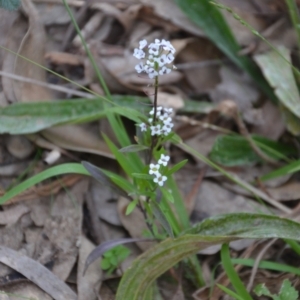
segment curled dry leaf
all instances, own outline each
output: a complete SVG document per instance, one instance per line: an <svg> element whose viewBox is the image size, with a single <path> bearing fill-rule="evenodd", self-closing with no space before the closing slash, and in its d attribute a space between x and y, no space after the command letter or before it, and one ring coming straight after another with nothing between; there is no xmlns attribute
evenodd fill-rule
<svg viewBox="0 0 300 300"><path fill-rule="evenodd" d="M6 247L0 246L0 262L8 266L17 271L23 275L38 286L47 293L53 298L57 300L63 300L68 299L72 300L78 299L76 295L71 289L71 288L58 278L50 271L45 267L36 261L32 259L13 250Z"/></svg>

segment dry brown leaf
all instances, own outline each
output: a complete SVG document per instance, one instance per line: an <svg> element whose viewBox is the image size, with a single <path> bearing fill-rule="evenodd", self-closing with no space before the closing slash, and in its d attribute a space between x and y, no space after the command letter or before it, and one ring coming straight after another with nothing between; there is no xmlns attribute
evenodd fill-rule
<svg viewBox="0 0 300 300"><path fill-rule="evenodd" d="M53 298L47 294L45 292L35 285L28 280L24 279L18 280L22 282L20 282L16 284L11 284L7 283L7 285L1 288L7 293L8 293L9 297L7 300L15 300L20 299L20 297L16 295L21 295L24 299L53 300ZM5 295L0 295L0 300L4 300L6 298L1 298Z"/></svg>
<svg viewBox="0 0 300 300"><path fill-rule="evenodd" d="M58 65L66 64L74 66L78 66L83 64L83 60L81 56L69 53L63 52L52 51L47 53L46 52L45 59L49 60L50 63Z"/></svg>
<svg viewBox="0 0 300 300"><path fill-rule="evenodd" d="M285 201L296 200L300 199L300 183L297 181L292 181L278 187L270 188L265 189L267 190L267 191L271 196L273 198L276 200L281 201Z"/></svg>
<svg viewBox="0 0 300 300"><path fill-rule="evenodd" d="M87 300L85 299L94 300L98 299L99 290L102 279L102 271L100 267L99 261L95 262L89 267L84 276L83 277L83 272L85 264L86 259L95 247L83 234L80 239L79 256L77 276L77 280L78 300Z"/></svg>
<svg viewBox="0 0 300 300"><path fill-rule="evenodd" d="M209 93L213 102L216 103L229 99L235 102L240 112L243 113L249 109L251 109L253 104L259 99L260 93L258 89L249 77L244 73L232 66L227 65L223 65L220 70L221 82L213 89Z"/></svg>
<svg viewBox="0 0 300 300"><path fill-rule="evenodd" d="M180 28L197 36L204 36L203 32L197 25L190 21L188 17L183 13L173 0L163 0L165 1L157 0L139 0L140 2L141 3L148 6L153 7L156 15L165 20L171 21L174 24Z"/></svg>
<svg viewBox="0 0 300 300"><path fill-rule="evenodd" d="M137 209L136 209L130 214L126 216L125 214L127 206L131 202L123 197L119 197L118 204L118 211L120 219L124 227L129 233L132 238L140 238L144 237L142 235L143 231L148 230L144 217L141 211ZM138 242L136 243L141 250L145 251L155 245L155 242Z"/></svg>
<svg viewBox="0 0 300 300"><path fill-rule="evenodd" d="M59 279L50 271L42 265L32 259L4 246L0 246L0 262L8 266L22 274L33 282L47 293L57 300L63 300L67 299L72 300L77 298L76 294L65 283Z"/></svg>
<svg viewBox="0 0 300 300"><path fill-rule="evenodd" d="M38 185L40 186L30 188L25 191L17 196L14 197L8 201L2 204L3 206L8 205L28 200L32 200L47 196L52 196L58 193L61 189L70 187L80 180L83 177L80 175L67 175L48 184ZM3 196L5 192L0 190L0 196Z"/></svg>
<svg viewBox="0 0 300 300"><path fill-rule="evenodd" d="M179 64L189 63L204 62L208 60L217 59L221 57L221 53L212 42L204 38L200 38L196 39L191 39L187 41L186 46L179 52L177 56L177 60ZM182 70L185 76L185 77L195 93L201 93L206 92L214 88L220 81L219 71L220 67L219 65L209 65L201 67L186 69L186 68Z"/></svg>
<svg viewBox="0 0 300 300"><path fill-rule="evenodd" d="M62 280L66 280L75 264L77 259L78 251L78 244L80 240L82 223L82 209L83 199L88 187L88 182L83 180L70 189L68 193L64 192L60 193L54 202L51 208L51 213L45 221L45 225L39 238L36 242L36 250L35 254L37 259L43 264L53 260L54 262L53 273Z"/></svg>
<svg viewBox="0 0 300 300"><path fill-rule="evenodd" d="M22 40L18 52L18 54L23 56L42 65L45 65L44 58L46 39L46 33L43 25L40 20L39 14L30 0L23 0L22 4L25 11L28 16L29 22L29 28ZM13 81L13 86L14 92L16 99L20 102L35 102L48 101L52 99L52 94L48 88L39 86L34 86L29 83L17 81ZM29 78L46 82L46 74L45 70L33 64L28 61L16 56L14 66L14 74ZM19 31L19 28L15 29Z"/></svg>
<svg viewBox="0 0 300 300"><path fill-rule="evenodd" d="M22 216L30 211L29 208L21 204L21 205L14 206L9 208L5 210L0 212L0 224L9 226L17 222Z"/></svg>
<svg viewBox="0 0 300 300"><path fill-rule="evenodd" d="M274 105L271 101L267 101L259 111L261 111L259 121L252 122L253 125L251 129L251 133L261 135L273 140L278 140L284 132L285 128L285 123L282 114L277 106ZM246 114L247 114L247 110L244 115L245 120L247 121Z"/></svg>

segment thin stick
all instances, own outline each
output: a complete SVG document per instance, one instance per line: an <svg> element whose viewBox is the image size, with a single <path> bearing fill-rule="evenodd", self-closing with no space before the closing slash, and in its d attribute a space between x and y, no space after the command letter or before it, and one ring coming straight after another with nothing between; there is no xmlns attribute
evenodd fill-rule
<svg viewBox="0 0 300 300"><path fill-rule="evenodd" d="M75 90L61 86L53 84L51 84L40 81L34 79L26 78L25 77L2 71L0 71L0 76L2 76L16 80L23 82L31 83L39 86L46 87L50 89L66 93L67 94L75 95L80 97L92 99L93 98L95 98L95 96L91 94Z"/></svg>

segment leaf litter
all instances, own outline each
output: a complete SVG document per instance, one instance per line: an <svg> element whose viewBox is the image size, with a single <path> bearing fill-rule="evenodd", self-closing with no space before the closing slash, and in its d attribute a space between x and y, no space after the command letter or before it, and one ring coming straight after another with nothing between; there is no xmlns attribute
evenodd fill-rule
<svg viewBox="0 0 300 300"><path fill-rule="evenodd" d="M176 131L187 143L202 154L209 156L218 138L222 138L226 132L240 133L234 119L221 107L227 101L234 102L251 135L258 135L291 145L295 142L287 133L287 129L294 134L299 134L298 117L294 101L299 98L294 86L287 86L280 76L274 79L273 62L282 63L278 68L290 75L292 71L271 50L227 12L221 12L233 33L238 45L242 47L240 54L252 56L278 96L282 106L275 104L264 95L253 78L229 62L217 43L183 13L174 1L167 0L141 1L107 1L90 4L70 2L72 11L76 13L80 11L82 31L101 71L113 94L145 96L151 102L153 90L149 79L137 76L134 71L135 61L131 54L140 39L169 38L177 49L176 63L179 70L163 78L159 100L174 108L178 117ZM114 295L113 289L108 288L113 279L105 276L97 263L90 265L85 277L81 276L88 253L99 243L115 239L135 238L140 239L147 227L141 216L134 213L126 217L125 212L128 201L104 186L81 176L69 175L36 185L4 205L0 214L1 231L0 258L3 268L0 277L0 281L11 274L22 276L22 285L12 280L0 286L3 290L41 299L96 299L100 295ZM299 181L297 176L288 176L270 183L259 182L259 177L275 169L270 165L255 161L247 167L235 166L222 166L249 185L257 182L255 187L250 193L227 181L218 173L190 156L180 149L171 146L172 161L189 156L191 162L177 174L179 187L194 222L222 213L237 212L265 212L271 209L275 215L294 211L299 199ZM7 12L0 9L0 45L64 75L100 94L104 94L97 80L80 42L73 30L67 35L67 28L71 28L70 19L62 4L54 2L40 3L22 0L25 17L18 11ZM40 157L36 163L34 156L39 147L45 149L59 149L62 154L61 162L73 160L93 160L100 167L117 167L109 150L102 140L100 130L114 139L104 120L84 125L52 126L41 131L35 136L0 136L0 196L20 176L30 176L46 168ZM46 84L54 83L74 91L81 91L62 79L56 78L34 64L1 49L0 58L1 71L25 78L44 82L44 86L2 76L1 95L1 106L7 107L13 103L28 103L58 101L65 98L76 102L75 96L53 92ZM283 20L287 11L280 1L270 2L226 0L220 2L231 7L244 19L276 45L281 46L280 51L287 57L296 44L295 33L290 23ZM137 242L138 247L131 245L132 254L115 274L119 277L139 253L152 247L150 242ZM231 244L232 250L238 253L257 247L252 241L246 240L239 244ZM257 203L255 193L269 203L280 201L287 210L276 209ZM262 277L261 282L274 283L273 273L257 273ZM177 283L173 299L182 299L181 284ZM193 99L196 110L184 110L188 99ZM206 252L206 258L216 261L216 249ZM1 171L4 166L23 171L7 172ZM251 275L241 273L242 279L245 283ZM209 108L199 109L203 103L209 103ZM200 290L194 294L194 299L200 299ZM218 279L219 284L229 285L224 280ZM130 103L136 104L137 100L131 97ZM132 124L128 123L128 130L132 132ZM236 165L235 158L231 158L231 163ZM292 92L298 97L289 97ZM250 146L250 155L255 154ZM35 142L29 143L26 137ZM0 128L2 118L0 110ZM218 294L214 288L213 295Z"/></svg>

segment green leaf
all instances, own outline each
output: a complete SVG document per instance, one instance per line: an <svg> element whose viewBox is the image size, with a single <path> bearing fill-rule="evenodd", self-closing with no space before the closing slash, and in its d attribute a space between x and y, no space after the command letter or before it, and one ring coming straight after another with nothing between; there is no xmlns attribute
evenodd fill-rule
<svg viewBox="0 0 300 300"><path fill-rule="evenodd" d="M57 125L80 123L92 121L96 120L100 118L106 117L108 113L113 113L122 115L136 122L140 122L145 116L137 110L129 107L123 107L117 106L104 109L103 106L103 100L97 99L79 99L75 100L64 100L49 102L21 103L16 103L0 109L0 133L19 134L25 134L32 133Z"/></svg>
<svg viewBox="0 0 300 300"><path fill-rule="evenodd" d="M140 179L149 180L151 180L152 181L154 177L153 176L149 174L139 173L132 173L132 177Z"/></svg>
<svg viewBox="0 0 300 300"><path fill-rule="evenodd" d="M220 11L218 8L207 0L174 0L178 5L194 23L195 23L205 32L206 36L212 40L218 48L222 50L234 63L249 74L253 79L271 99L275 100L274 93L255 64L246 56L239 55L240 48L231 30Z"/></svg>
<svg viewBox="0 0 300 300"><path fill-rule="evenodd" d="M217 163L226 166L237 166L242 165L253 164L261 161L262 160L254 151L247 140L243 136L237 135L225 135L217 137L214 144L210 154L210 158ZM252 136L253 140L261 150L271 157L273 158L284 157L287 155L295 154L295 148L288 146L278 142L273 141L263 137L257 136Z"/></svg>
<svg viewBox="0 0 300 300"><path fill-rule="evenodd" d="M283 167L269 173L260 177L260 180L265 181L282 176L286 176L285 175L294 173L300 171L300 160L297 160Z"/></svg>
<svg viewBox="0 0 300 300"><path fill-rule="evenodd" d="M138 203L138 199L131 201L129 204L126 209L126 213L124 214L128 215L133 211Z"/></svg>
<svg viewBox="0 0 300 300"><path fill-rule="evenodd" d="M218 284L217 285L218 287L230 296L237 300L244 300L244 299L234 292L226 287L222 285Z"/></svg>
<svg viewBox="0 0 300 300"><path fill-rule="evenodd" d="M188 161L188 159L187 159L185 160L184 160L180 162L175 165L169 170L167 171L165 175L168 177L169 176L176 172L184 166Z"/></svg>
<svg viewBox="0 0 300 300"><path fill-rule="evenodd" d="M292 286L291 282L287 279L286 278L283 282L279 293L280 299L281 300L289 299L290 300L297 300L299 295L295 288Z"/></svg>
<svg viewBox="0 0 300 300"><path fill-rule="evenodd" d="M100 265L102 270L107 270L111 267L110 260L108 259L104 259L106 258L102 259Z"/></svg>
<svg viewBox="0 0 300 300"><path fill-rule="evenodd" d="M288 238L300 241L300 224L287 219L269 215L240 213L238 214L231 214L210 218L188 230L180 237L173 239L168 239L153 247L143 254L133 262L131 268L126 271L122 278L117 293L116 300L125 299L129 299L134 300L143 299L144 292L151 283L162 274L183 259L188 257L207 247L221 243L227 243L231 241L243 238Z"/></svg>
<svg viewBox="0 0 300 300"><path fill-rule="evenodd" d="M272 50L264 54L256 55L255 60L260 67L265 77L270 84L274 89L276 95L281 103L285 108L289 109L289 114L286 115L287 119L287 124L288 128L293 134L298 135L300 134L299 117L300 119L300 97L298 89L291 65L286 62L286 60L291 63L290 50L283 46L279 46L277 50L281 53ZM299 120L296 123L295 120L291 119L292 122L289 122L290 116L292 114ZM285 59L285 60L280 56L282 55Z"/></svg>
<svg viewBox="0 0 300 300"><path fill-rule="evenodd" d="M61 164L61 165L50 168L24 181L20 184L8 191L1 197L0 198L0 204L4 203L15 196L23 192L29 188L42 181L52 177L55 176L72 173L80 174L89 176L90 174L81 164L75 163L67 163L65 164Z"/></svg>
<svg viewBox="0 0 300 300"><path fill-rule="evenodd" d="M221 259L223 267L231 283L234 287L237 293L241 296L243 300L252 300L252 298L235 270L232 264L230 256L229 246L228 244L224 244L222 245L221 254Z"/></svg>
<svg viewBox="0 0 300 300"><path fill-rule="evenodd" d="M130 145L120 149L118 150L122 153L131 152L137 152L149 149L149 147L143 145L135 144L134 145Z"/></svg>
<svg viewBox="0 0 300 300"><path fill-rule="evenodd" d="M18 9L21 4L21 1L19 0L0 0L0 8L2 8L8 10L14 10Z"/></svg>
<svg viewBox="0 0 300 300"><path fill-rule="evenodd" d="M254 291L257 295L258 296L263 296L261 295L272 297L270 292L266 286L264 285L266 284L260 284L256 286L254 290Z"/></svg>
<svg viewBox="0 0 300 300"><path fill-rule="evenodd" d="M174 198L172 193L166 188L161 188L161 189L163 196L166 200L172 202L170 203L174 203Z"/></svg>

